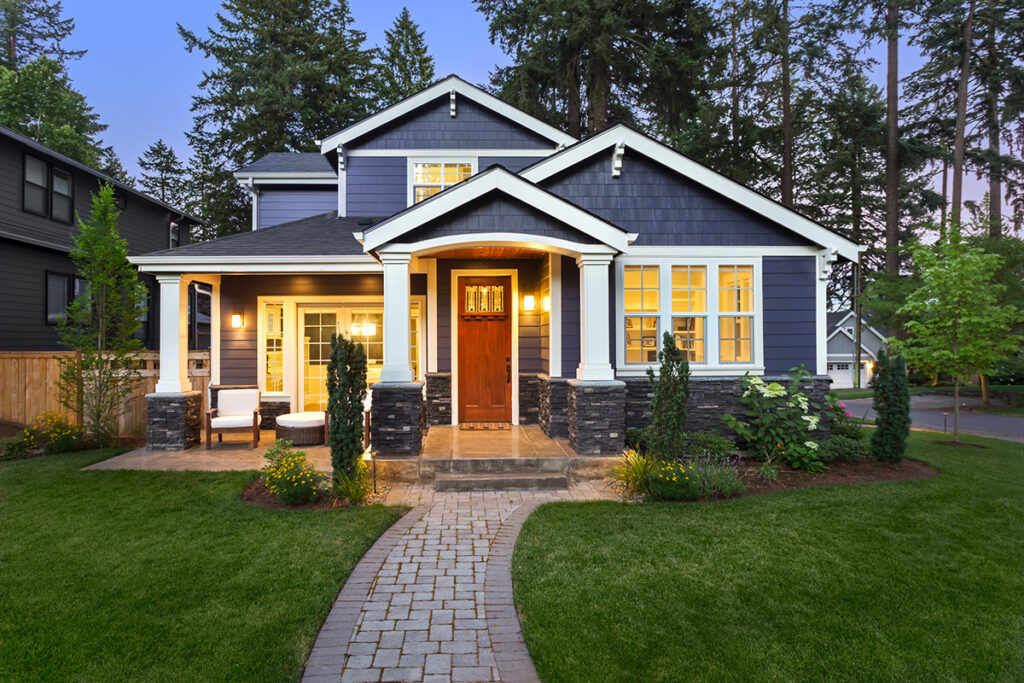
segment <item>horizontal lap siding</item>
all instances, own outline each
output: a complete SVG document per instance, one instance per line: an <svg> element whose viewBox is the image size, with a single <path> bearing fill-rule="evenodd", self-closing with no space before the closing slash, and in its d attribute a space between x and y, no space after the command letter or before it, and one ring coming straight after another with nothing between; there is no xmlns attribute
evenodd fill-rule
<svg viewBox="0 0 1024 683"><path fill-rule="evenodd" d="M509 120L502 117L463 96L457 96L456 117L450 116L450 99L446 95L348 145L349 149L549 149L554 146L550 141Z"/></svg>
<svg viewBox="0 0 1024 683"><path fill-rule="evenodd" d="M709 190L627 149L620 178L612 177L610 155L598 154L544 182L546 188L630 232L640 233L634 246L658 246L669 245L692 246L783 246L808 244L807 241L763 218L733 201Z"/></svg>
<svg viewBox="0 0 1024 683"><path fill-rule="evenodd" d="M478 157L478 171L482 171L494 165L499 165L512 172L517 173L526 167L543 159L545 157Z"/></svg>
<svg viewBox="0 0 1024 683"><path fill-rule="evenodd" d="M816 372L816 286L815 256L801 257L764 257L762 261L764 328L764 360L766 373L785 372L794 367L802 365L810 372Z"/></svg>
<svg viewBox="0 0 1024 683"><path fill-rule="evenodd" d="M314 189L263 189L259 196L258 227L263 228L337 210L337 192L336 187L329 187Z"/></svg>
<svg viewBox="0 0 1024 683"><path fill-rule="evenodd" d="M389 216L406 208L408 200L408 192L407 161L405 157L349 157L346 161L346 216Z"/></svg>
<svg viewBox="0 0 1024 683"><path fill-rule="evenodd" d="M573 259L562 255L561 272L562 306L561 314L562 348L562 377L576 378L576 371L580 361L580 286L579 269Z"/></svg>

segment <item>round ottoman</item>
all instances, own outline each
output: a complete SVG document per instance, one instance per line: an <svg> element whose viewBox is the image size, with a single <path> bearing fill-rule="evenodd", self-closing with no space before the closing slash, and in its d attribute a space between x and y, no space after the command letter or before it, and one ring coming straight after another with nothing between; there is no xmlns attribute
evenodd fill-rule
<svg viewBox="0 0 1024 683"><path fill-rule="evenodd" d="M322 411L307 411L309 412L289 413L276 417L276 438L291 441L294 446L306 446L326 443L326 435L325 424L326 414Z"/></svg>

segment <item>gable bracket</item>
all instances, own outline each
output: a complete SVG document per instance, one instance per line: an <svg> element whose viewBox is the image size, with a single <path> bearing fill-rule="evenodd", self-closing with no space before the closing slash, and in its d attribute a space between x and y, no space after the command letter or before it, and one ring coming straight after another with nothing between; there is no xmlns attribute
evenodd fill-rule
<svg viewBox="0 0 1024 683"><path fill-rule="evenodd" d="M621 173L623 158L625 150L625 141L619 141L614 148L612 159L612 177L620 177Z"/></svg>
<svg viewBox="0 0 1024 683"><path fill-rule="evenodd" d="M456 92L453 88L450 92L450 115L452 118L456 117Z"/></svg>
<svg viewBox="0 0 1024 683"><path fill-rule="evenodd" d="M833 264L838 260L837 248L830 248L825 250L820 251L818 255L819 280L827 280L831 272Z"/></svg>
<svg viewBox="0 0 1024 683"><path fill-rule="evenodd" d="M343 145L337 148L337 164L338 172L340 173L345 171L345 153Z"/></svg>

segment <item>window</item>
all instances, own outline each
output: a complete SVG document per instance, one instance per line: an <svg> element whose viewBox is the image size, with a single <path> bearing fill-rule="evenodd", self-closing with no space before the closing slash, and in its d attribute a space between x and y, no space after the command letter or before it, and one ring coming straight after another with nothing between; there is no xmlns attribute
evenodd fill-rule
<svg viewBox="0 0 1024 683"><path fill-rule="evenodd" d="M410 356L413 378L414 380L420 378L420 367L419 356L421 344L421 331L420 327L421 323L420 308L419 302L411 302L410 309Z"/></svg>
<svg viewBox="0 0 1024 683"><path fill-rule="evenodd" d="M73 219L73 187L71 174L63 170L54 168L52 172L51 213L51 218L67 223L71 223Z"/></svg>
<svg viewBox="0 0 1024 683"><path fill-rule="evenodd" d="M365 308L353 309L351 313L350 334L352 339L362 346L367 360L367 382L369 386L379 381L383 364L383 307L376 306L372 308Z"/></svg>
<svg viewBox="0 0 1024 683"><path fill-rule="evenodd" d="M834 365L836 371L849 371L851 366L849 363L838 363Z"/></svg>
<svg viewBox="0 0 1024 683"><path fill-rule="evenodd" d="M412 189L412 203L416 204L432 196L449 187L469 178L473 172L473 164L469 162L436 162L414 163L412 171L413 178Z"/></svg>
<svg viewBox="0 0 1024 683"><path fill-rule="evenodd" d="M68 304L80 291L80 283L85 282L80 279L68 274L46 272L46 323L55 324L64 318Z"/></svg>
<svg viewBox="0 0 1024 683"><path fill-rule="evenodd" d="M659 266L624 266L625 306L625 338L627 363L650 363L657 362L659 332L659 317L660 279Z"/></svg>
<svg viewBox="0 0 1024 683"><path fill-rule="evenodd" d="M752 348L753 344L752 327L754 308L753 281L753 267L748 265L724 265L718 267L719 287L719 312L731 314L719 317L720 335L720 362L725 363L750 363L753 359Z"/></svg>
<svg viewBox="0 0 1024 683"><path fill-rule="evenodd" d="M264 334L265 338L264 379L265 392L284 392L284 304L266 304L265 309Z"/></svg>
<svg viewBox="0 0 1024 683"><path fill-rule="evenodd" d="M705 359L705 331L707 307L706 300L706 266L672 266L672 317L673 334L677 345L687 356L689 363L703 363Z"/></svg>
<svg viewBox="0 0 1024 683"><path fill-rule="evenodd" d="M49 192L49 171L48 166L45 162L30 156L24 156L24 175L23 206L26 211L44 216L49 216L48 196Z"/></svg>

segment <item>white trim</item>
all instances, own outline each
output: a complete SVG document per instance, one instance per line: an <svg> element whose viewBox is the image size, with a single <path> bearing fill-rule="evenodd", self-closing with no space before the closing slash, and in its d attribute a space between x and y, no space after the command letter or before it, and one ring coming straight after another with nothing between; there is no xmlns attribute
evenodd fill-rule
<svg viewBox="0 0 1024 683"><path fill-rule="evenodd" d="M828 305L827 294L828 273L831 268L828 250L822 250L817 262L819 266L818 271L818 276L815 281L815 311L816 363L815 372L818 376L827 374L827 309Z"/></svg>
<svg viewBox="0 0 1024 683"><path fill-rule="evenodd" d="M160 327L160 367L158 380L154 388L155 393L180 393L190 391L191 385L188 374L188 294L189 278L179 274L157 276L160 299L159 321Z"/></svg>
<svg viewBox="0 0 1024 683"><path fill-rule="evenodd" d="M426 259L427 283L426 311L427 349L426 372L437 372L438 358L437 330L438 324L437 259Z"/></svg>
<svg viewBox="0 0 1024 683"><path fill-rule="evenodd" d="M452 92L465 96L470 100L504 117L557 144L571 145L576 139L472 85L455 76L449 76L441 81L330 136L320 143L321 154L332 151L339 146L362 136Z"/></svg>
<svg viewBox="0 0 1024 683"><path fill-rule="evenodd" d="M245 180L250 182L262 180L267 181L278 181L282 184L316 184L312 181L321 181L330 182L336 180L336 175L330 171L322 171L320 172L237 172L232 175L244 184Z"/></svg>
<svg viewBox="0 0 1024 683"><path fill-rule="evenodd" d="M513 380L511 384L511 419L513 425L519 425L519 323L518 316L519 304L518 281L518 269L451 269L451 335L450 353L451 361L452 425L459 425L458 374L458 278L479 276L490 277L499 277L510 276L512 285L511 299L512 319L511 342L511 372Z"/></svg>
<svg viewBox="0 0 1024 683"><path fill-rule="evenodd" d="M414 189L414 167L416 163L423 164L435 163L442 164L470 164L470 178L478 172L478 158L461 153L445 151L446 152L417 157L411 156L407 157L407 207L413 206L415 202ZM441 189L447 189L442 182ZM437 186L431 183L425 186ZM454 187L453 184L446 187Z"/></svg>
<svg viewBox="0 0 1024 683"><path fill-rule="evenodd" d="M818 256L820 248L812 245L802 246L642 246L630 245L623 255L635 257L726 258L760 257L767 256Z"/></svg>
<svg viewBox="0 0 1024 683"><path fill-rule="evenodd" d="M562 377L562 346L561 323L562 302L561 293L561 274L562 258L561 254L553 252L548 254L550 266L550 294L549 329L549 377Z"/></svg>
<svg viewBox="0 0 1024 683"><path fill-rule="evenodd" d="M522 172L522 177L531 182L539 182L595 154L622 143L626 144L631 152L635 151L728 198L823 247L831 249L848 260L855 261L866 246L859 245L832 232L786 207L732 180L625 126L618 124L530 167Z"/></svg>
<svg viewBox="0 0 1024 683"><path fill-rule="evenodd" d="M555 148L549 149L502 149L494 148L466 149L450 149L419 148L415 149L359 149L345 152L347 157L431 157L439 155L457 155L473 157L548 157L556 152Z"/></svg>
<svg viewBox="0 0 1024 683"><path fill-rule="evenodd" d="M345 162L346 152L343 147L339 147L337 151L337 216L342 217L346 215L347 211L347 171Z"/></svg>
<svg viewBox="0 0 1024 683"><path fill-rule="evenodd" d="M151 273L266 273L282 274L297 273L303 274L316 273L353 273L382 272L382 266L370 256L364 255L342 256L286 256L187 256L183 254L169 255L129 256L129 262L139 267L140 272Z"/></svg>
<svg viewBox="0 0 1024 683"><path fill-rule="evenodd" d="M581 254L576 260L580 273L580 362L576 372L576 379L584 381L613 381L615 376L611 363L608 334L611 311L612 307L609 294L610 280L612 276L609 272L613 257L608 254Z"/></svg>
<svg viewBox="0 0 1024 683"><path fill-rule="evenodd" d="M479 246L483 244L491 246L527 248L554 252L573 257L582 253L616 255L615 248L599 244L583 244L555 238L521 233L476 233L472 234L451 235L410 243L393 242L382 247L377 251L381 256L395 251L404 253L409 252L422 256L460 246Z"/></svg>
<svg viewBox="0 0 1024 683"><path fill-rule="evenodd" d="M331 186L337 183L338 177L332 174L309 179L287 177L283 178L276 177L260 178L250 179L254 185L280 186L293 185L320 185Z"/></svg>
<svg viewBox="0 0 1024 683"><path fill-rule="evenodd" d="M764 374L764 350L763 271L761 257L702 257L683 258L668 256L657 258L626 255L615 258L615 299L614 303L616 376L626 377L646 375L647 368L658 369L657 363L625 363L625 350L624 267L628 265L659 265L659 331L658 346L660 350L661 338L674 315L671 309L672 266L706 266L706 276L705 349L705 362L689 364L693 376L737 376L749 371L753 374ZM752 333L752 357L750 363L721 363L718 318L732 314L718 311L718 267L730 265L753 266L754 302Z"/></svg>
<svg viewBox="0 0 1024 683"><path fill-rule="evenodd" d="M429 221L436 219L490 192L500 191L589 235L620 252L625 251L629 243L628 234L609 223L541 189L519 176L499 167L477 175L378 224L363 234L363 245L366 252L375 250ZM468 234L460 236L464 242L477 241L481 235Z"/></svg>
<svg viewBox="0 0 1024 683"><path fill-rule="evenodd" d="M392 382L413 382L409 352L409 308L411 263L411 253L390 253L382 257L383 270L384 320L383 354L384 360L380 379L381 383Z"/></svg>
<svg viewBox="0 0 1024 683"><path fill-rule="evenodd" d="M204 281L210 286L211 309L210 348L211 359L210 366L210 384L220 385L221 363L221 330L222 320L221 316L220 283L221 279L219 275L204 277Z"/></svg>

